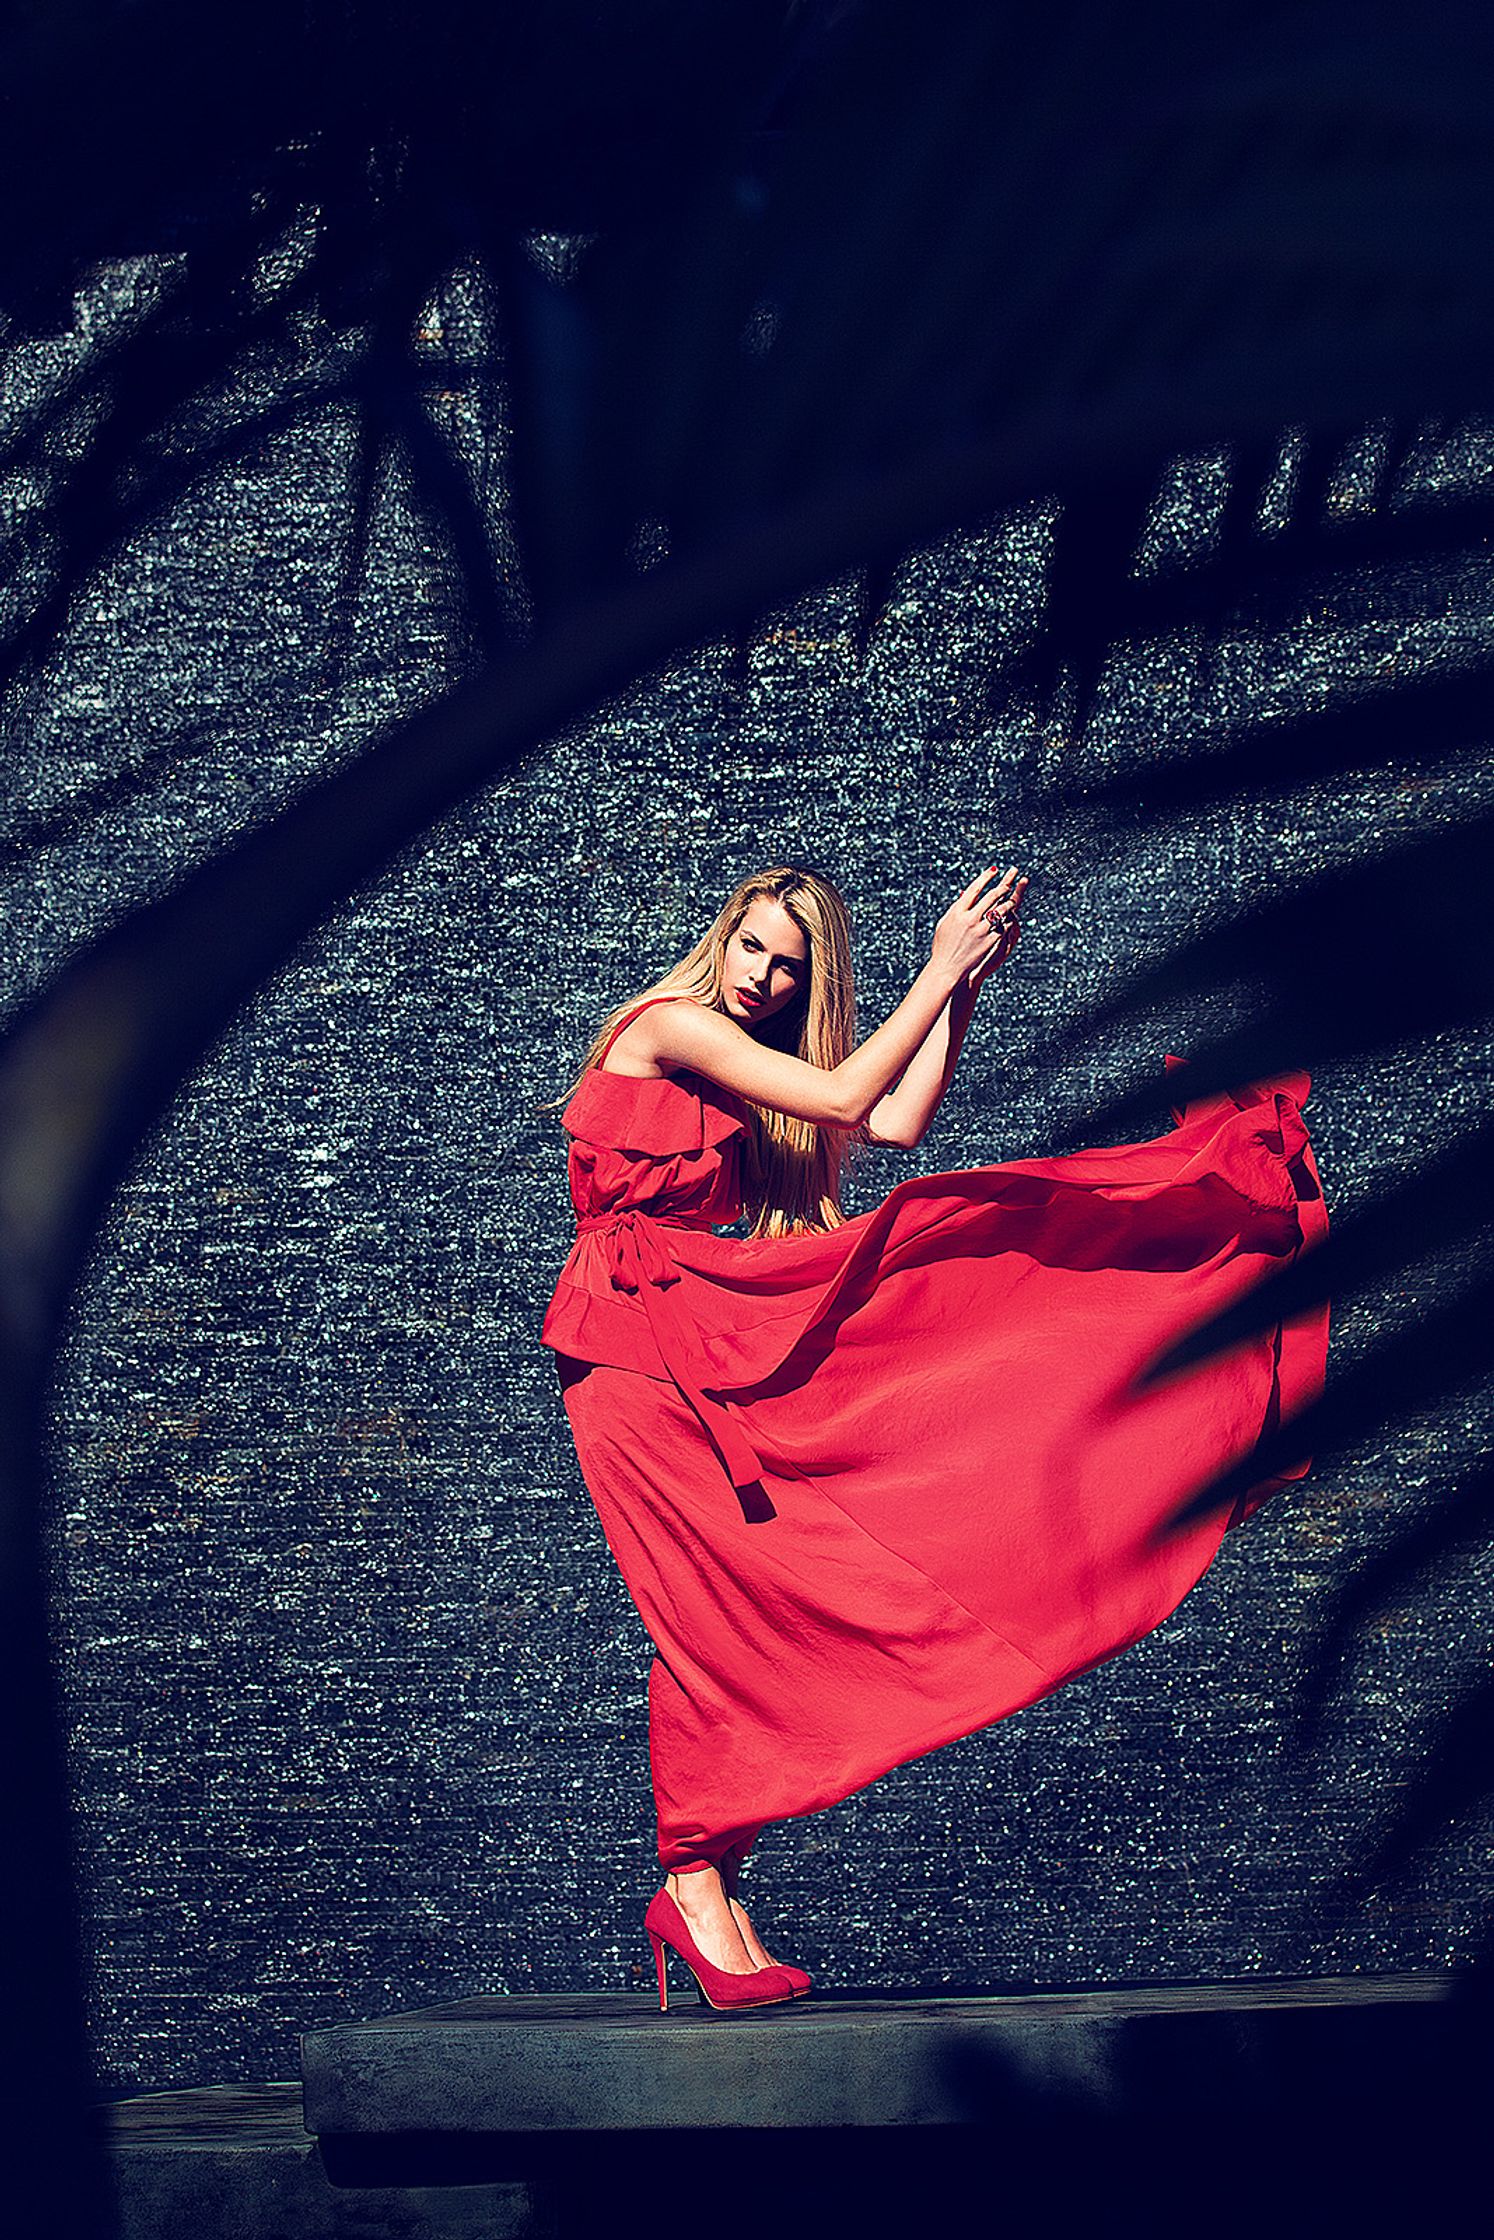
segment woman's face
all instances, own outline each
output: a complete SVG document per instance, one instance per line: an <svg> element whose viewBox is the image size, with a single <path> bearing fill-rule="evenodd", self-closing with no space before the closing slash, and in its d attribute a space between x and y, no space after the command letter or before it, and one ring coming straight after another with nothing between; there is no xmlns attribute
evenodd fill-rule
<svg viewBox="0 0 1494 2240"><path fill-rule="evenodd" d="M756 897L724 948L721 1004L728 1016L748 1027L764 1022L793 1004L808 988L810 969L807 936L782 904L769 898Z"/></svg>

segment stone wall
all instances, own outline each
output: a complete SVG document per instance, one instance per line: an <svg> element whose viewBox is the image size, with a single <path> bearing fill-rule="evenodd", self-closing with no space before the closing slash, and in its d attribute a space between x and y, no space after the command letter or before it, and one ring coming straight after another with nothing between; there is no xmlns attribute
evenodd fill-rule
<svg viewBox="0 0 1494 2240"><path fill-rule="evenodd" d="M907 1173L1037 1153L1069 1139L1128 1066L1121 1043L1061 1067L1034 1054L1046 1030L1219 907L1463 808L1489 781L1477 763L1378 772L1103 840L1089 821L1036 823L1030 781L1184 744L1223 712L1287 712L1490 652L1489 559L1321 582L1292 621L1113 649L1083 734L992 680L1040 622L1055 509L1040 502L905 562L863 661L853 585L833 585L759 626L748 651L702 646L488 788L310 938L191 1080L119 1194L79 1295L53 1398L57 1636L69 1711L99 2077L139 2087L292 2074L297 2029L476 1992L641 1985L641 1909L655 1882L644 1729L647 1646L582 1488L538 1324L570 1235L561 1129L539 1105L562 1090L601 1012L684 951L738 875L770 860L828 869L854 908L863 1025L897 1000L951 892L996 856L1032 864L1025 942L983 996L954 1090L924 1147L867 1162L854 1207ZM1471 1837L1398 1890L1351 1903L1331 1878L1415 1770L1425 1722L1487 1653L1488 1558L1437 1575L1364 1642L1317 1756L1293 1767L1291 1711L1315 1624L1352 1565L1427 1500L1488 1423L1477 1393L1336 1458L1230 1538L1208 1577L1158 1635L1028 1711L763 1840L753 1888L801 1961L836 1986L1055 1985L1446 1966L1471 1949L1488 1872ZM329 415L224 476L109 567L5 735L16 839L4 856L7 1006L42 984L79 943L281 802L443 681L453 663L424 538L396 476L385 485L350 661L340 675L325 656L351 439ZM1485 1104L1490 1054L1444 1041L1321 1075L1309 1115L1336 1213ZM1159 493L1143 565L1206 550L1230 468L1181 462ZM118 316L149 277L122 271L80 308L78 330L12 356L11 394L35 393ZM1465 488L1491 466L1488 433L1464 429L1414 451L1402 496ZM1437 1281L1433 1267L1339 1317L1336 1359ZM1332 499L1348 513L1376 498L1374 444L1348 450ZM1178 1012L1141 1023L1156 1058L1200 1041L1205 1020ZM91 789L97 804L28 845L39 818Z"/></svg>

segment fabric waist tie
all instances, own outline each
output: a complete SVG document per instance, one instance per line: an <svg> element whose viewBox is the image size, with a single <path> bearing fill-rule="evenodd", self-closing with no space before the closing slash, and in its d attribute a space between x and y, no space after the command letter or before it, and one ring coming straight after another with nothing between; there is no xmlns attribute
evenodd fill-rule
<svg viewBox="0 0 1494 2240"><path fill-rule="evenodd" d="M719 1401L709 1397L701 1388L690 1367L694 1336L692 1324L679 1307L674 1289L681 1278L657 1232L662 1228L692 1228L696 1225L649 1214L638 1208L624 1208L608 1214L578 1216L578 1234L603 1231L609 1234L612 1286L639 1296L665 1370L704 1427L731 1482L739 1492L760 1483L763 1465L736 1421Z"/></svg>

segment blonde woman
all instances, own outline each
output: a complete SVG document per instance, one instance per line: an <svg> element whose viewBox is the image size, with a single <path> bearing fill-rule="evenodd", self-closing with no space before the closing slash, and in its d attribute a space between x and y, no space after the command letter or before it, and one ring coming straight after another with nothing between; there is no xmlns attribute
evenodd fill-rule
<svg viewBox="0 0 1494 2240"><path fill-rule="evenodd" d="M808 868L772 867L741 882L686 958L604 1020L562 1113L578 1232L545 1320L582 1472L610 1546L656 1650L649 1677L650 1755L664 1883L645 1913L664 2007L670 1948L720 2009L781 2004L809 1990L808 1976L769 1955L736 1892L744 1857L764 1825L826 1807L896 1766L1026 1705L1153 1630L1198 1580L1223 1535L1269 1488L1165 1537L1158 1529L1193 1490L1318 1389L1327 1321L1319 1310L1138 1396L1133 1375L1187 1327L1293 1256L1326 1225L1297 1076L1190 1104L1156 1141L913 1178L850 1220L839 1196L846 1159L862 1142L917 1146L945 1094L980 986L1016 949L1026 878L991 865L938 918L927 961L889 1017L856 1044L849 914L833 884ZM746 1239L715 1233L747 1214Z"/></svg>

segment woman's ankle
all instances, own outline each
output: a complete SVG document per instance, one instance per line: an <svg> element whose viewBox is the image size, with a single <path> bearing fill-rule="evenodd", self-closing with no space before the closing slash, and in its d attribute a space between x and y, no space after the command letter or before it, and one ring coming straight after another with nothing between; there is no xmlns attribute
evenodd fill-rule
<svg viewBox="0 0 1494 2240"><path fill-rule="evenodd" d="M713 1865L706 1863L698 1867L666 1870L666 1888L677 1903L681 1897L702 1899L708 1902L719 1893L724 1894L720 1874Z"/></svg>

